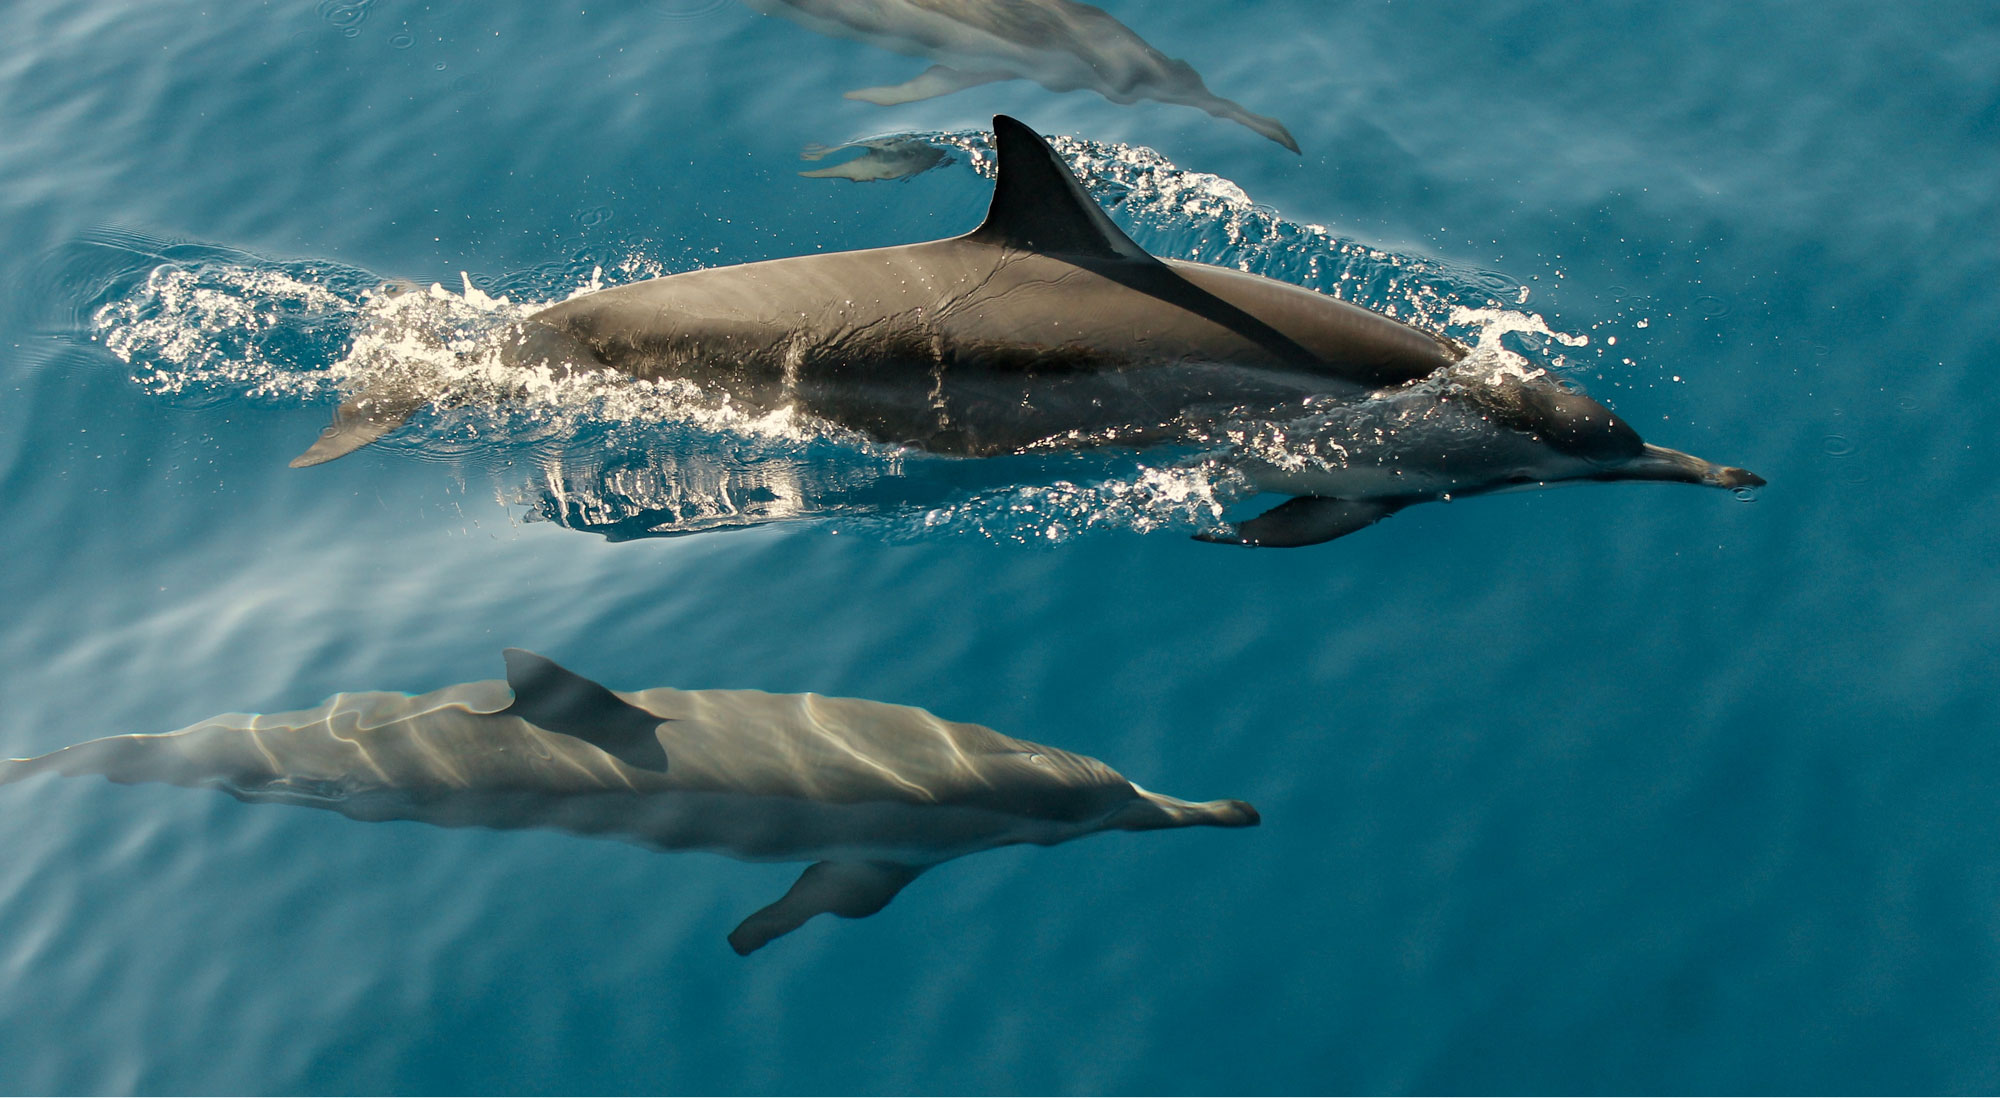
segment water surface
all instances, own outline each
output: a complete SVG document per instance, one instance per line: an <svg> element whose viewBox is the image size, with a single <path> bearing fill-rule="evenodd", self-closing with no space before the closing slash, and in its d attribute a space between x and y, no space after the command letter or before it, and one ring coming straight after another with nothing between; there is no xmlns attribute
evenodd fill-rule
<svg viewBox="0 0 2000 1100"><path fill-rule="evenodd" d="M1103 5L1222 94L1284 120L1304 155L1191 109L1004 83L888 109L839 95L912 77L923 63L707 0L486 10L410 2L133 5L20 0L0 10L0 489L9 507L0 600L0 756L26 756L102 735L174 729L218 712L299 709L341 690L423 690L496 675L502 646L533 647L614 686L742 687L878 698L1097 756L1148 788L1256 803L1262 828L1116 836L987 854L938 869L868 921L819 920L745 961L722 938L794 871L548 834L367 824L181 789L45 779L0 790L0 1088L36 1092L1989 1092L2000 1088L2000 751L1995 748L1995 396L2000 24L1985 5L1639 5L1614 12L1514 3ZM1143 457L967 471L780 426L700 422L666 396L613 389L494 406L511 381L453 374L458 402L333 465L290 471L355 370L461 368L491 317L590 287L700 266L937 238L976 224L990 190L973 150L996 110L1055 135L1139 243L1163 255L1243 266L1451 330L1454 306L1540 321L1528 344L1655 440L1769 477L1752 502L1678 485L1596 486L1435 504L1314 550L1251 552L1191 541L1208 501ZM801 148L889 134L940 140L953 160L900 183L801 178Z"/></svg>

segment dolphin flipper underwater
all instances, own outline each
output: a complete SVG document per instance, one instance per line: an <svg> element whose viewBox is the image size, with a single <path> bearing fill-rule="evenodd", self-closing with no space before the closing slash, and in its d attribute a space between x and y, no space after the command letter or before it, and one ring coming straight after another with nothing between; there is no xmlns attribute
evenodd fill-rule
<svg viewBox="0 0 2000 1100"><path fill-rule="evenodd" d="M393 692L341 693L313 709L269 715L229 714L168 734L106 737L28 759L0 761L0 785L47 773L220 789L243 801L314 805L363 821L412 820L443 826L553 829L618 838L661 850L706 850L754 861L813 861L783 898L747 917L728 940L745 955L821 913L857 918L877 912L926 869L963 855L1012 844L1052 845L1101 831L1256 825L1258 813L1243 801L1187 802L1144 791L1098 760L1008 737L981 726L944 721L916 708L855 699L728 690L614 692L535 654L512 648L505 653L506 679L456 685L415 697Z"/></svg>
<svg viewBox="0 0 2000 1100"><path fill-rule="evenodd" d="M1237 448L1223 461L1259 492L1280 492L1298 499L1205 540L1255 546L1303 546L1339 537L1416 502L1566 481L1677 481L1730 489L1764 484L1756 475L1648 444L1610 409L1538 372L1498 369L1458 342L1328 295L1238 270L1150 256L1112 222L1050 146L1018 120L994 117L997 175L988 215L974 231L940 241L697 270L585 294L528 317L504 350L512 363L564 371L610 370L641 379L691 382L753 415L790 409L889 442L965 458L1110 446L1207 445L1261 424L1309 446L1299 462ZM379 438L422 404L410 392L361 392L344 403L323 436L292 465L319 465Z"/></svg>

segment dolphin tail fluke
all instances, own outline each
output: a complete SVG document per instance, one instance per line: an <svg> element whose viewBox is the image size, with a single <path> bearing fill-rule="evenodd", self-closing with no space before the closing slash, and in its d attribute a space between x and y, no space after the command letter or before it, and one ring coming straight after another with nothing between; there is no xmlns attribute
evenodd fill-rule
<svg viewBox="0 0 2000 1100"><path fill-rule="evenodd" d="M1020 78L1018 74L1003 70L962 71L941 65L933 65L915 78L898 85L861 88L844 93L844 97L885 106L891 106L945 95L983 84Z"/></svg>
<svg viewBox="0 0 2000 1100"><path fill-rule="evenodd" d="M1296 497L1251 519L1235 525L1232 531L1200 533L1193 537L1200 541L1258 547L1298 547L1319 544L1352 533L1375 523L1400 509L1401 505L1377 501L1349 501L1317 496Z"/></svg>
<svg viewBox="0 0 2000 1100"><path fill-rule="evenodd" d="M869 916L886 906L898 892L926 868L880 861L835 862L826 861L810 865L782 898L747 917L727 938L738 955L747 955L776 938L794 930L812 917L826 912L851 919Z"/></svg>
<svg viewBox="0 0 2000 1100"><path fill-rule="evenodd" d="M292 468L315 466L343 456L382 437L403 424L411 414L428 403L426 398L402 392L365 392L343 402L336 410L332 423L325 428L313 445L289 463Z"/></svg>
<svg viewBox="0 0 2000 1100"><path fill-rule="evenodd" d="M0 785L23 781L46 773L71 777L86 775L102 775L116 779L111 772L131 770L119 767L127 737L116 737L85 742L29 758L0 760ZM139 782L148 777L118 781Z"/></svg>
<svg viewBox="0 0 2000 1100"><path fill-rule="evenodd" d="M1683 452L1646 443L1640 454L1598 476L1598 480L1632 480L1682 482L1725 489L1754 488L1766 485L1765 479L1743 468L1722 466Z"/></svg>
<svg viewBox="0 0 2000 1100"><path fill-rule="evenodd" d="M178 750L176 735L122 735L83 742L31 758L0 760L0 786L51 773L67 777L98 776L123 784L162 782L183 786L199 786L209 775Z"/></svg>
<svg viewBox="0 0 2000 1100"><path fill-rule="evenodd" d="M41 774L61 770L50 758L59 754L59 752L33 758L0 759L0 786L28 779Z"/></svg>

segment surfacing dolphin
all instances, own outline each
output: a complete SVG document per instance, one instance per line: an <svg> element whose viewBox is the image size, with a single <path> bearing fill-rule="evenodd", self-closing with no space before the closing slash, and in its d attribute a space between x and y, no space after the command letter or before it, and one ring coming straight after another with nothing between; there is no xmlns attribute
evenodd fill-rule
<svg viewBox="0 0 2000 1100"><path fill-rule="evenodd" d="M1280 122L1213 94L1188 62L1167 57L1101 8L1068 0L744 0L749 7L768 15L779 15L822 34L859 40L883 49L938 62L917 77L900 85L856 89L845 96L886 106L921 100L996 81L1028 79L1056 92L1090 89L1119 104L1131 104L1142 99L1189 106L1243 125L1297 154L1299 145Z"/></svg>
<svg viewBox="0 0 2000 1100"><path fill-rule="evenodd" d="M554 829L619 838L662 850L706 850L755 861L814 861L783 898L746 918L727 939L745 955L821 913L860 918L877 912L925 869L961 856L1010 844L1052 845L1101 831L1258 824L1257 811L1240 800L1191 803L1145 791L1097 760L1001 735L982 726L944 721L920 709L863 700L731 690L613 692L526 650L508 649L505 681L468 682L414 697L392 692L343 693L310 710L267 715L229 714L168 734L105 737L25 760L0 761L0 785L45 773L219 788L241 800L315 806L364 821L413 820L443 826Z"/></svg>
<svg viewBox="0 0 2000 1100"><path fill-rule="evenodd" d="M1647 444L1608 408L1535 372L1505 369L1469 356L1465 345L1348 302L1247 272L1148 255L1108 218L1049 145L1016 119L996 116L997 179L988 215L976 230L947 240L692 271L582 295L531 316L506 350L514 362L565 371L609 369L638 378L692 381L753 415L789 408L889 442L964 457L1115 446L1206 445L1274 424L1309 452L1293 462L1239 449L1229 460L1255 488L1298 498L1209 541L1291 547L1333 539L1418 501L1568 480L1688 482L1732 489L1764 483L1752 473ZM423 393L365 391L344 402L319 440L291 464L304 467L337 458L386 434L427 401ZM1449 433L1423 408L1451 411Z"/></svg>

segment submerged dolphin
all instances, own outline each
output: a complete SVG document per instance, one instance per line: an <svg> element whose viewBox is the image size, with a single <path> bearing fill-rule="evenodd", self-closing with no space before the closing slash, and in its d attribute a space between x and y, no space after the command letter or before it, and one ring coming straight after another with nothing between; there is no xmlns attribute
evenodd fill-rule
<svg viewBox="0 0 2000 1100"><path fill-rule="evenodd" d="M810 145L801 150L801 159L816 160L852 148L865 150L861 155L826 167L797 173L806 178L836 178L859 182L868 182L907 179L941 166L949 160L949 155L941 148L921 138L910 136L891 136L849 143L838 146Z"/></svg>
<svg viewBox="0 0 2000 1100"><path fill-rule="evenodd" d="M1321 462L1275 463L1251 454L1238 463L1255 488L1301 497L1215 541L1299 546L1340 536L1418 500L1567 479L1682 481L1727 488L1763 484L1755 475L1646 444L1610 410L1542 375L1480 368L1458 342L1305 288L1225 268L1149 256L1110 220L1047 143L1014 119L996 116L997 179L985 222L964 236L919 244L791 258L689 272L585 294L531 316L506 353L517 362L694 382L753 414L790 408L892 442L947 455L976 456L1092 447L1212 443L1223 425L1311 421L1328 405L1377 410L1385 419L1366 428L1398 445L1374 448L1375 461L1351 462L1361 441L1329 434ZM294 466L324 463L381 437L427 401L422 393L358 393ZM1394 411L1414 401L1450 402L1474 415L1458 434L1429 431L1423 417L1406 424Z"/></svg>
<svg viewBox="0 0 2000 1100"><path fill-rule="evenodd" d="M940 62L905 84L853 90L846 97L887 106L939 96L995 81L1030 79L1055 92L1090 89L1120 105L1146 99L1189 106L1243 125L1297 153L1298 144L1280 122L1213 94L1188 62L1167 57L1102 9L1070 0L745 0L749 7L769 15L780 15L821 34L859 40L883 49Z"/></svg>
<svg viewBox="0 0 2000 1100"><path fill-rule="evenodd" d="M30 759L0 761L0 785L44 773L219 788L242 800L323 807L360 820L415 820L443 826L536 827L609 835L663 850L709 850L747 860L814 861L784 897L748 917L728 937L738 954L747 954L822 912L858 918L878 911L915 877L936 864L986 849L1020 843L1051 845L1100 831L1258 824L1258 813L1243 801L1191 803L1144 791L1095 759L1011 738L981 726L943 721L920 709L863 700L731 690L613 692L528 651L508 649L505 680L462 684L414 697L388 692L347 693L309 710L261 716L227 714L170 734L105 737Z"/></svg>

